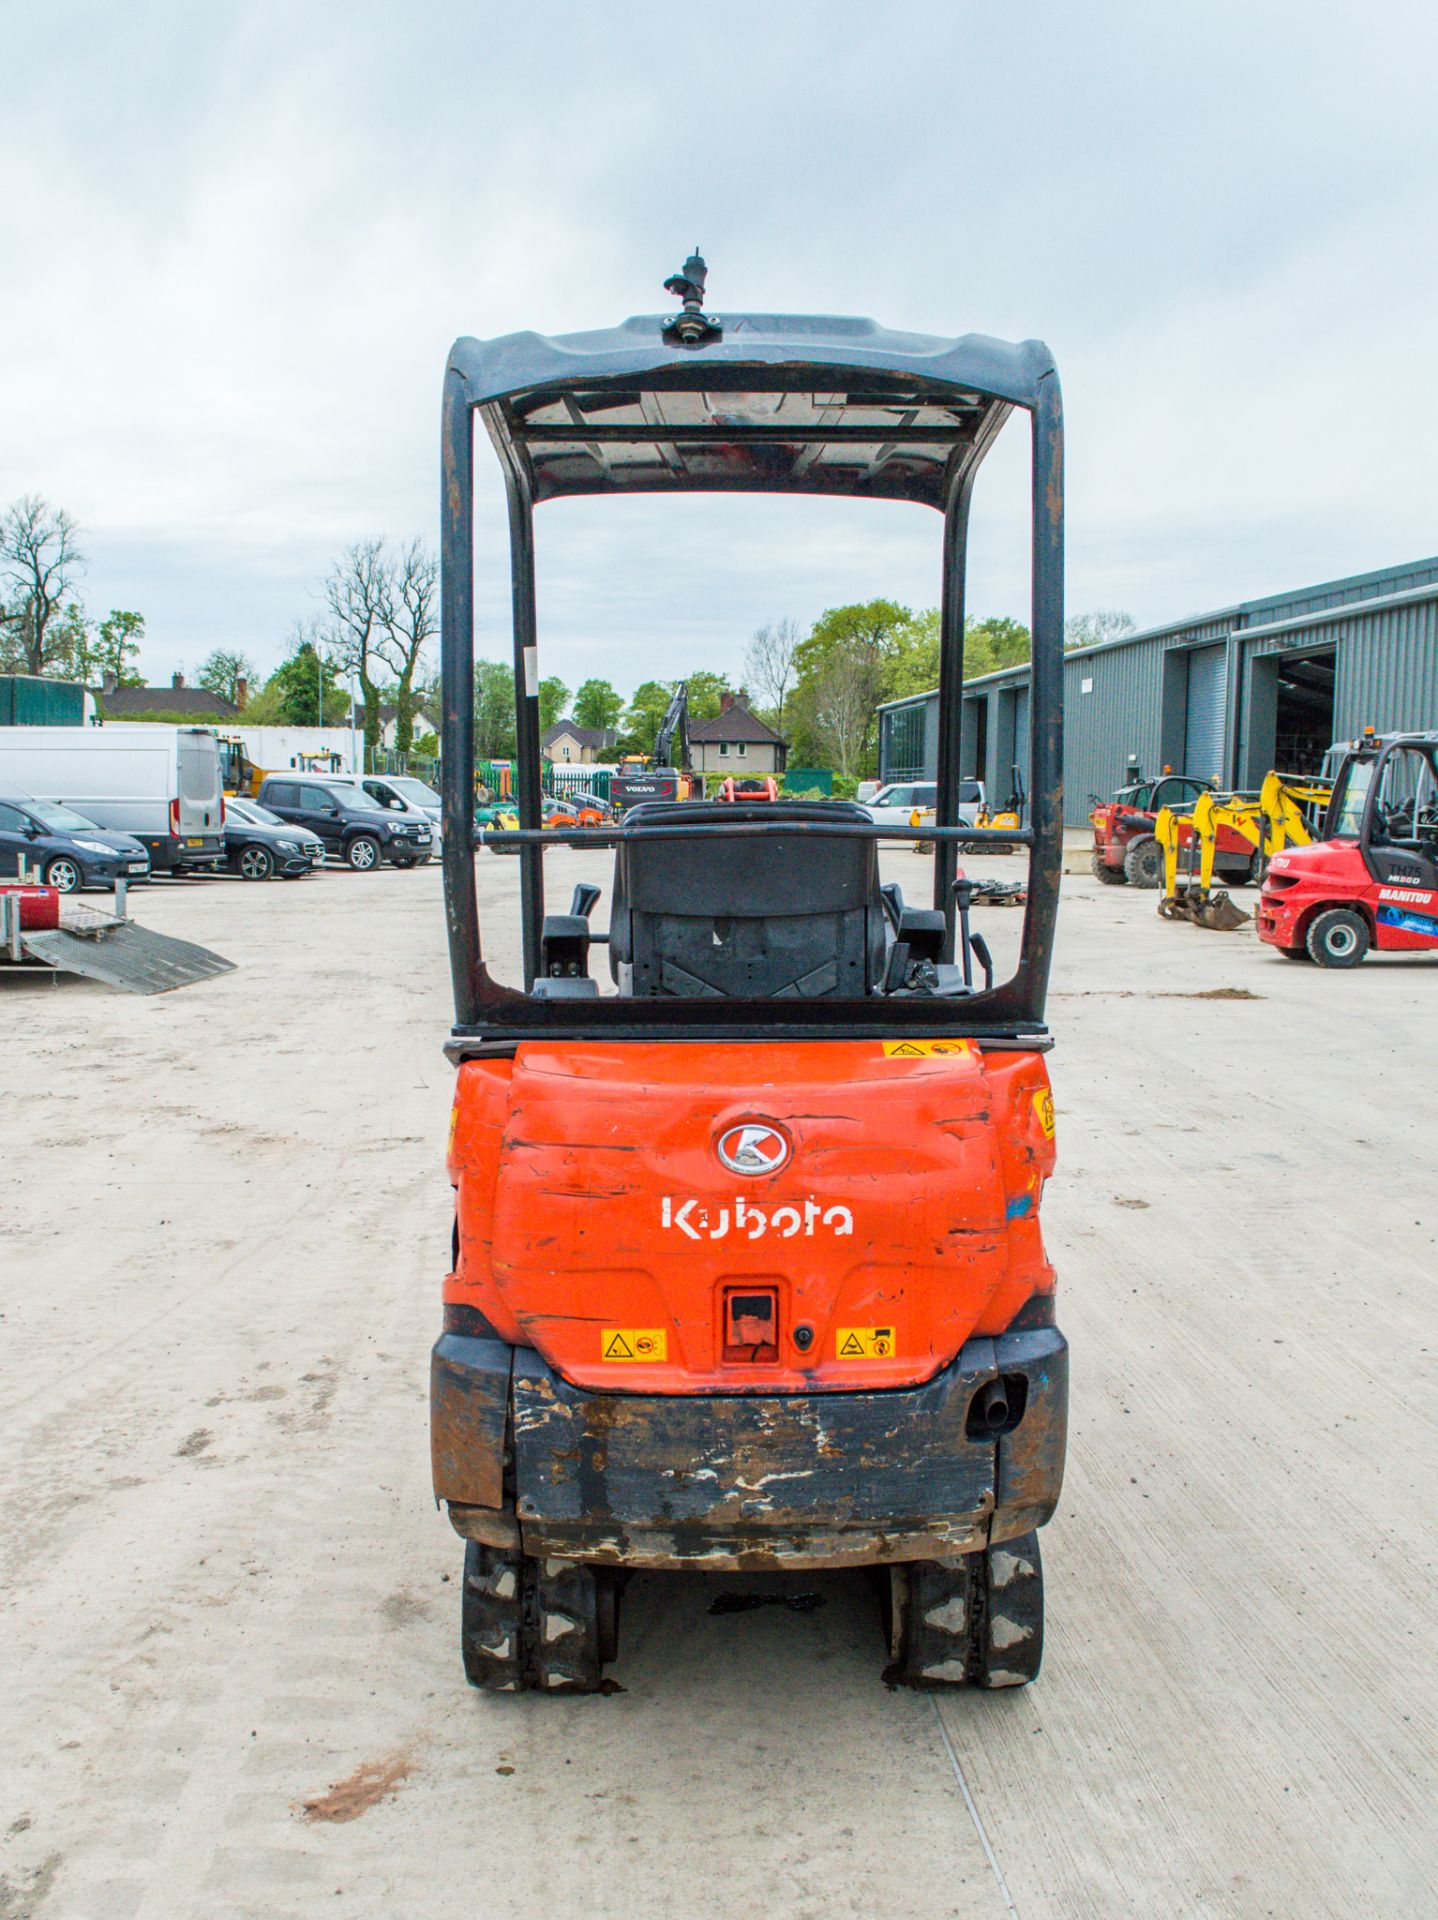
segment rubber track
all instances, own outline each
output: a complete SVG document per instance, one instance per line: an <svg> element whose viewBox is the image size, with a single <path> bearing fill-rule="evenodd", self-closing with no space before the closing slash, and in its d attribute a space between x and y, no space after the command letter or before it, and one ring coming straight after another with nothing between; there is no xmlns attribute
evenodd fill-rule
<svg viewBox="0 0 1438 1920"><path fill-rule="evenodd" d="M1040 1671L1043 1643L1043 1583L1037 1536L1033 1532L952 1565L919 1562L909 1570L908 1609L904 1651L897 1676L908 1685L926 1688L965 1685L999 1688L1028 1684Z"/></svg>
<svg viewBox="0 0 1438 1920"><path fill-rule="evenodd" d="M572 1561L553 1559L542 1561L471 1542L466 1543L460 1644L466 1676L471 1685L487 1690L508 1691L535 1689L552 1692L594 1692L602 1683L596 1586L592 1570Z"/></svg>

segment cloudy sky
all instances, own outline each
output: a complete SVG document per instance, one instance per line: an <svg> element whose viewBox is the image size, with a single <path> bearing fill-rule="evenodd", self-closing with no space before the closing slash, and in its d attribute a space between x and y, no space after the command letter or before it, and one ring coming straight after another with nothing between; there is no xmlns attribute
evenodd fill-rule
<svg viewBox="0 0 1438 1920"><path fill-rule="evenodd" d="M1070 427L1070 608L1123 607L1143 623L1438 551L1435 505L1438 142L1431 99L1438 32L1431 0L1212 0L1189 8L1137 0L729 0L723 7L479 0L255 0L6 1L0 209L0 503L31 490L66 506L84 526L89 608L138 607L150 626L142 668L158 680L225 644L272 667L337 548L371 534L435 536L439 379L454 335L593 328L670 305L659 284L697 240L709 259L714 307L862 313L901 329L1046 338L1063 375ZM622 685L700 665L736 669L755 624L881 593L923 606L937 598L937 518L916 508L704 500L562 503L539 513L543 664L572 684L596 670ZM1024 460L1016 422L987 466L977 499L971 607L1025 612ZM481 652L507 649L498 479L484 450Z"/></svg>

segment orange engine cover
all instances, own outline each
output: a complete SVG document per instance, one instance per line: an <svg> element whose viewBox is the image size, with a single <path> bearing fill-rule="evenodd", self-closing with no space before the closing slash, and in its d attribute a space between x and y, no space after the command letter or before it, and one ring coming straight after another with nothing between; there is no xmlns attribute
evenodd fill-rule
<svg viewBox="0 0 1438 1920"><path fill-rule="evenodd" d="M560 1374L580 1387L620 1392L717 1393L871 1389L920 1383L951 1361L969 1336L1002 1332L1033 1293L1053 1290L1038 1219L1043 1184L1054 1166L1053 1105L1041 1053L982 1051L969 1042L834 1042L722 1044L525 1043L514 1058L467 1061L459 1068L449 1166L457 1190L458 1260L444 1298L480 1309L504 1340L535 1347ZM762 1329L777 1308L774 1337L735 1357L734 1327Z"/></svg>

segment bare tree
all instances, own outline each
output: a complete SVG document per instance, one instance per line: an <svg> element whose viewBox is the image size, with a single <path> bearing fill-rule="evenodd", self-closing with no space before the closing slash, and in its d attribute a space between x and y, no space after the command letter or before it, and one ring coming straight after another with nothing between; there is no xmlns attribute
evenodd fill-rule
<svg viewBox="0 0 1438 1920"><path fill-rule="evenodd" d="M247 684L257 680L257 670L251 660L241 652L216 648L206 659L197 674L199 686L238 706L241 681Z"/></svg>
<svg viewBox="0 0 1438 1920"><path fill-rule="evenodd" d="M379 654L397 676L397 750L406 754L412 746L415 703L415 680L426 644L439 633L439 562L418 538L404 547L390 571L390 587L382 637L378 643Z"/></svg>
<svg viewBox="0 0 1438 1920"><path fill-rule="evenodd" d="M850 652L837 652L815 675L810 691L812 728L824 750L844 778L853 778L859 773L874 716L875 698L871 664Z"/></svg>
<svg viewBox="0 0 1438 1920"><path fill-rule="evenodd" d="M352 544L333 566L325 583L325 598L330 614L330 634L335 656L357 679L364 702L364 738L367 763L378 747L380 735L379 690L372 670L375 660L384 661L382 644L394 615L392 574L383 538L378 538Z"/></svg>
<svg viewBox="0 0 1438 1920"><path fill-rule="evenodd" d="M795 656L802 636L793 620L783 619L776 623L766 624L755 631L745 655L745 673L748 683L754 687L760 702L774 712L776 730L782 733L785 702L796 677Z"/></svg>
<svg viewBox="0 0 1438 1920"><path fill-rule="evenodd" d="M1128 612L1100 609L1072 616L1065 622L1065 647L1070 650L1091 646L1122 637L1135 631L1135 621Z"/></svg>
<svg viewBox="0 0 1438 1920"><path fill-rule="evenodd" d="M8 609L4 617L6 627L15 631L19 641L18 656L26 672L38 675L70 649L70 640L55 631L66 595L72 593L84 564L75 521L62 509L52 508L40 495L26 495L9 506L0 520L0 579L7 590Z"/></svg>

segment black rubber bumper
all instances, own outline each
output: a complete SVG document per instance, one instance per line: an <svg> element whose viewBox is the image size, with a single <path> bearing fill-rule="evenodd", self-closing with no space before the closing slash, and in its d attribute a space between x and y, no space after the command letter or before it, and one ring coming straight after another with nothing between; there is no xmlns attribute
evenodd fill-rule
<svg viewBox="0 0 1438 1920"><path fill-rule="evenodd" d="M453 1334L442 1335L432 1356L432 1432L436 1496L447 1501L459 1532L498 1542L514 1535L527 1551L613 1565L729 1569L834 1566L959 1557L1047 1522L1060 1496L1066 1443L1068 1344L1054 1328L970 1340L950 1366L921 1387L872 1393L699 1396L588 1393L562 1380L534 1350ZM984 1387L1002 1375L1024 1412L1010 1432L971 1435L971 1408ZM512 1474L505 1474L506 1435L513 1452Z"/></svg>

